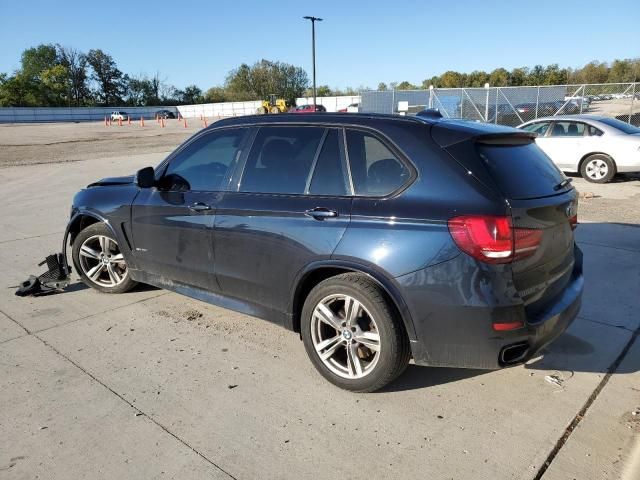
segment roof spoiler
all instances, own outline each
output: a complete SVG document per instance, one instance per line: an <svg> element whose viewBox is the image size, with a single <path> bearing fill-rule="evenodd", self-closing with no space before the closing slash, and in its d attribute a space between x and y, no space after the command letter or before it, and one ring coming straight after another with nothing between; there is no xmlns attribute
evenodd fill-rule
<svg viewBox="0 0 640 480"><path fill-rule="evenodd" d="M439 109L433 108L429 108L420 111L415 114L415 116L425 118L441 118L443 117Z"/></svg>

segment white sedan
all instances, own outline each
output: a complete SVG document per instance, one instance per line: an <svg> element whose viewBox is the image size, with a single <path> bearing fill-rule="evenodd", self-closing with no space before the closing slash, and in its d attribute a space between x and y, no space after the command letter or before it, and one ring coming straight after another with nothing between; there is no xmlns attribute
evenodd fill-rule
<svg viewBox="0 0 640 480"><path fill-rule="evenodd" d="M579 173L588 181L596 183L605 183L610 181L616 173L640 172L640 129L622 121L607 117L591 115L569 115L565 116L544 117L521 124L518 128L538 134L535 142L552 160L560 169L566 172Z"/></svg>

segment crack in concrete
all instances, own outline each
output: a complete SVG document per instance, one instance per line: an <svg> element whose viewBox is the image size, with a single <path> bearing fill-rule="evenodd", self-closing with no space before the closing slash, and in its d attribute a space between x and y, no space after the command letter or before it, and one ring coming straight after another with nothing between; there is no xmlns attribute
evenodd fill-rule
<svg viewBox="0 0 640 480"><path fill-rule="evenodd" d="M4 312L0 310L1 313L18 326L28 334L21 337L30 336L36 338L58 355L73 365L86 375L132 408L138 413L146 418L177 441L189 449L209 464L233 480L238 480L238 479L218 465L186 441L173 432L167 427L152 417L129 401L116 391L87 370L57 349L51 344L36 334L44 331L59 327L60 325L55 326L35 332L31 332L19 322ZM72 321L74 322L80 320L90 318L101 313L97 313ZM156 298L161 295L144 299L125 306L129 306L152 298ZM73 322L69 322L63 325L67 325ZM169 293L165 291L163 294ZM112 311L113 309L107 311Z"/></svg>
<svg viewBox="0 0 640 480"><path fill-rule="evenodd" d="M554 447L545 460L535 476L533 480L541 480L546 472L573 432L583 419L592 405L622 362L640 334L640 326L632 334L629 340L618 356L608 369L606 374L588 398L584 405L578 412L566 428Z"/></svg>

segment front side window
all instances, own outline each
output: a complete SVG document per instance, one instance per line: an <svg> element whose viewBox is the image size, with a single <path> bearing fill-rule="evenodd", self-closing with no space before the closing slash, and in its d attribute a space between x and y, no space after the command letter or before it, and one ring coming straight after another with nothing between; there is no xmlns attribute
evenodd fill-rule
<svg viewBox="0 0 640 480"><path fill-rule="evenodd" d="M564 122L555 122L551 132L551 137L576 137L584 135L585 125L584 123L578 122L562 121Z"/></svg>
<svg viewBox="0 0 640 480"><path fill-rule="evenodd" d="M537 122L539 123L534 123L523 127L523 130L538 134L538 136L544 136L548 129L550 125L550 122Z"/></svg>
<svg viewBox="0 0 640 480"><path fill-rule="evenodd" d="M197 191L217 191L222 189L224 180L237 159L240 147L247 130L245 127L207 133L198 138L190 144L171 161L159 183L161 189L180 191L192 190Z"/></svg>
<svg viewBox="0 0 640 480"><path fill-rule="evenodd" d="M326 129L317 127L279 126L260 127L246 162L239 191L244 192L294 194L304 194L314 158Z"/></svg>
<svg viewBox="0 0 640 480"><path fill-rule="evenodd" d="M376 137L366 132L355 130L346 130L348 156L355 192L359 196L384 196L393 192L403 185L410 177L410 171L396 156L389 148Z"/></svg>

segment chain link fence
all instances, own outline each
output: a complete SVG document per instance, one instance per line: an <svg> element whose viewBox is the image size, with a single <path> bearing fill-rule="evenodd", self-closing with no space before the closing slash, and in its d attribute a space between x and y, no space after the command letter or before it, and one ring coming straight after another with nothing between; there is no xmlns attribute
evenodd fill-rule
<svg viewBox="0 0 640 480"><path fill-rule="evenodd" d="M640 127L640 83L610 83L603 84L564 85L559 86L488 87L482 88L432 88L424 90L365 91L361 93L360 111L375 113L416 113L425 108L437 108L444 117L466 119L513 126L541 117L577 114L593 114L616 118Z"/></svg>

